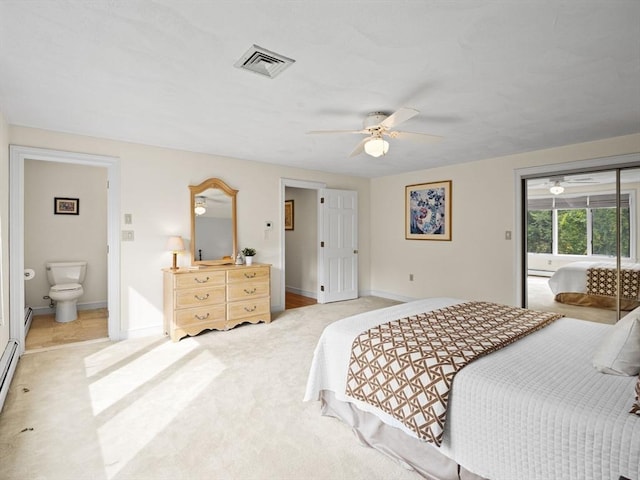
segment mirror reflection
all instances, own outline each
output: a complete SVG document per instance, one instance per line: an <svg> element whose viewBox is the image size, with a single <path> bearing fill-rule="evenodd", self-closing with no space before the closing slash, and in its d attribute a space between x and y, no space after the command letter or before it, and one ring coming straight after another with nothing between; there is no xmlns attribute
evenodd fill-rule
<svg viewBox="0 0 640 480"><path fill-rule="evenodd" d="M530 179L526 181L527 203L527 306L534 309L555 311L571 317L606 323L615 323L621 316L640 305L640 212L636 207L636 199L640 193L640 170L636 168L621 169L618 183L615 169L600 171L592 171ZM617 289L618 275L620 275L622 288Z"/></svg>
<svg viewBox="0 0 640 480"><path fill-rule="evenodd" d="M191 191L191 208L192 232L191 251L193 264L212 264L231 263L236 254L236 206L235 202L237 191L231 188L221 180L216 178L211 178L198 185L189 187Z"/></svg>

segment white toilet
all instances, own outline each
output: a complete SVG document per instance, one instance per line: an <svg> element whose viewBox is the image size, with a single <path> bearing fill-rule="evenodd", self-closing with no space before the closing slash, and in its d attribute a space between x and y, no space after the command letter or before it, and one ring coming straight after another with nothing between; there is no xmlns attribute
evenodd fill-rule
<svg viewBox="0 0 640 480"><path fill-rule="evenodd" d="M84 280L86 272L87 261L76 261L74 262L46 262L46 269L47 277L51 287L49 293L49 297L56 302L56 321L61 323L73 321L77 318L77 301L84 293L83 288L81 284Z"/></svg>

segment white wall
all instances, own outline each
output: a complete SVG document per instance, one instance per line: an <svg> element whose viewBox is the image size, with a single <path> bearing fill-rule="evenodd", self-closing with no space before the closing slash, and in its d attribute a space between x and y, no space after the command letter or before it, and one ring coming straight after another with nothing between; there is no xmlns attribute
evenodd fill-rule
<svg viewBox="0 0 640 480"><path fill-rule="evenodd" d="M8 168L9 162L9 137L8 126L1 111L0 113L0 173L0 214L0 314L0 356L4 351L9 339L9 251L8 247L9 205L9 172Z"/></svg>
<svg viewBox="0 0 640 480"><path fill-rule="evenodd" d="M83 283L84 294L78 301L79 308L86 307L107 306L107 168L44 161L26 160L25 164L24 235L25 268L32 268L36 274L35 278L26 282L26 304L35 309L42 307L48 308L49 301L41 298L49 293L50 286L46 277L45 263L49 261L72 261L83 260L88 262L86 279ZM79 198L79 215L54 215L54 197Z"/></svg>
<svg viewBox="0 0 640 480"><path fill-rule="evenodd" d="M516 223L514 169L640 152L640 134L623 137L438 168L374 179L371 183L371 239L371 283L373 291L408 298L447 296L469 299L484 299L513 305L517 298L516 257L518 245L512 240L505 240L505 231L514 232L519 227ZM406 185L452 179L452 242L414 240L406 240L404 234L404 194ZM410 273L414 273L414 282L409 281Z"/></svg>
<svg viewBox="0 0 640 480"><path fill-rule="evenodd" d="M164 251L167 235L179 235L188 240L190 236L190 194L188 186L198 184L210 177L218 177L239 191L237 199L238 229L238 245L252 245L258 251L255 261L272 264L272 309L279 310L285 306L279 304L282 267L280 256L280 239L284 232L279 220L282 207L280 200L280 178L325 182L329 188L358 190L360 215L359 232L369 232L369 183L367 179L343 176L215 156L14 126L9 127L9 140L11 144L120 157L121 187L121 221L125 212L133 215L133 223L120 228L134 231L135 241L121 243L121 329L124 336L142 333L160 333L162 329L162 269L171 265L171 254ZM370 246L368 235L361 235L359 280L362 291L370 290L369 250ZM179 265L190 265L189 255L180 255ZM274 222L274 229L265 233L264 224L268 220Z"/></svg>
<svg viewBox="0 0 640 480"><path fill-rule="evenodd" d="M317 251L318 247L317 214L317 190L288 187L284 190L286 200L294 200L294 230L285 230L286 268L286 290L314 298L317 298Z"/></svg>

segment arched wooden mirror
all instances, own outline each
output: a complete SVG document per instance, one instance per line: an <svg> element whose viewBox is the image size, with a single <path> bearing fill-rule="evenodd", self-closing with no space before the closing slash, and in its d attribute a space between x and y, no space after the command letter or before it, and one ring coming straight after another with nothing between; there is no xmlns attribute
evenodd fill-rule
<svg viewBox="0 0 640 480"><path fill-rule="evenodd" d="M192 264L212 265L232 263L237 253L236 216L236 196L238 191L229 187L226 183L217 178L210 178L198 185L189 186L191 194L191 258Z"/></svg>

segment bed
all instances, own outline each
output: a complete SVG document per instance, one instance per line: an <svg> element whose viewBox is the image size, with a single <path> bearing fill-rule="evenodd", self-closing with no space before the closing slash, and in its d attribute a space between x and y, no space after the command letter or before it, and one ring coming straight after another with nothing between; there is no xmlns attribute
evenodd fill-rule
<svg viewBox="0 0 640 480"><path fill-rule="evenodd" d="M631 413L637 377L603 374L592 366L592 356L602 339L613 326L566 318L561 318L513 343L477 359L458 371L452 382L442 440L438 448L418 435L395 417L370 404L347 395L347 379L354 340L365 330L397 319L465 303L452 297L420 300L352 316L329 325L319 339L312 362L305 395L305 401L321 400L322 414L336 417L351 426L359 441L381 451L426 478L442 480L464 479L519 480L532 479L569 479L592 480L625 478L640 480L640 416Z"/></svg>
<svg viewBox="0 0 640 480"><path fill-rule="evenodd" d="M557 301L567 304L612 309L616 309L616 287L617 279L615 263L605 262L579 261L560 267L549 280L549 285ZM621 297L621 309L628 311L632 310L640 306L640 263L621 264L623 291Z"/></svg>

